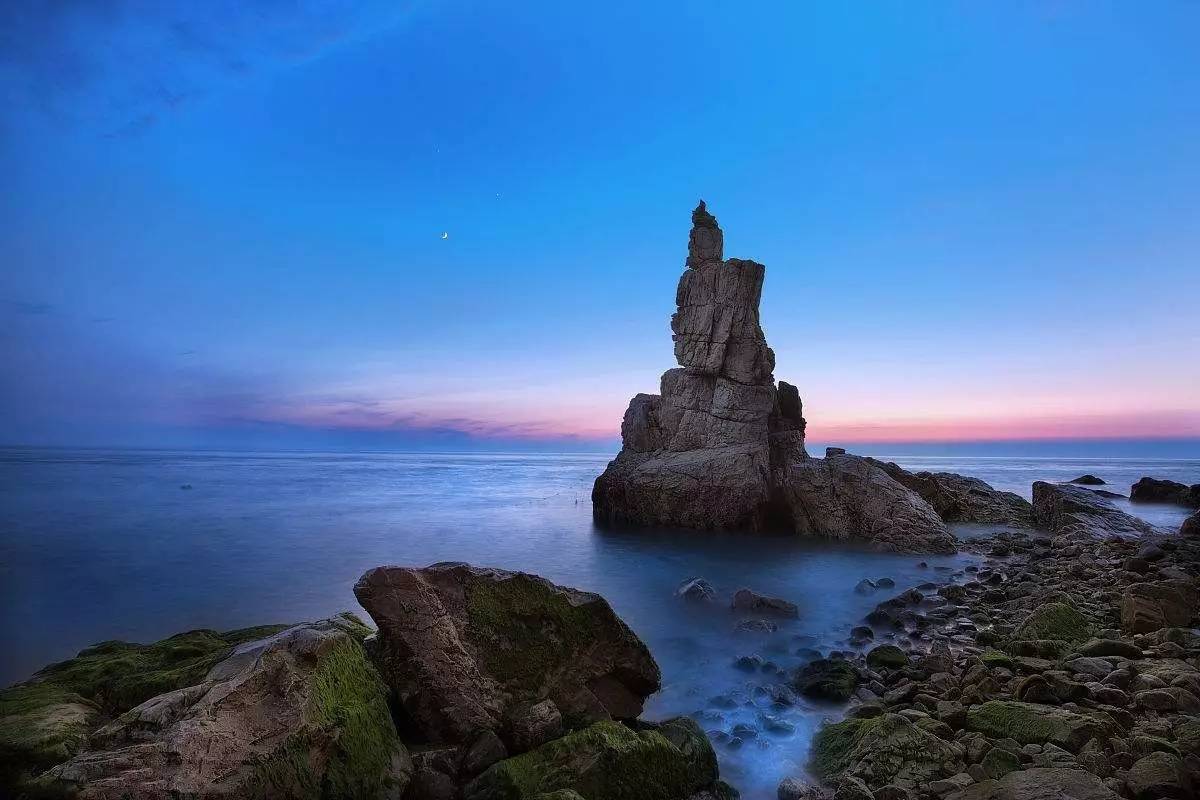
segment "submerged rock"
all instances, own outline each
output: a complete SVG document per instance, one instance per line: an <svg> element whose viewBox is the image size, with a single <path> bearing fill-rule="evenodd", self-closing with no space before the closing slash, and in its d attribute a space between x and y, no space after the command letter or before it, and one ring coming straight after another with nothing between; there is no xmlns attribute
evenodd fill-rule
<svg viewBox="0 0 1200 800"><path fill-rule="evenodd" d="M659 688L660 671L645 646L600 596L559 586L537 576L457 563L439 563L426 568L381 567L368 571L355 586L355 595L380 628L373 653L384 677L413 726L427 741L466 744L483 730L496 731L514 754L527 742L513 734L532 707L549 700L568 728L600 720L637 718L647 697Z"/></svg>
<svg viewBox="0 0 1200 800"><path fill-rule="evenodd" d="M1120 510L1108 500L1083 487L1038 481L1033 484L1033 504L1035 523L1039 528L1058 534L1079 534L1093 537L1108 536L1134 537L1157 532L1150 524Z"/></svg>
<svg viewBox="0 0 1200 800"><path fill-rule="evenodd" d="M753 261L723 258L723 233L702 202L693 214L688 259L677 289L677 310L671 321L677 367L662 374L659 394L639 394L632 399L622 422L622 450L595 482L592 495L594 515L599 522L674 526L701 529L747 529L788 528L805 535L863 538L884 549L952 551L955 540L925 501L867 462L831 450L826 460L810 458L804 448L805 420L797 387L774 379L775 354L767 344L759 320L759 304L766 267Z"/></svg>
<svg viewBox="0 0 1200 800"><path fill-rule="evenodd" d="M241 644L196 684L158 695L132 708L90 736L90 749L47 771L34 784L36 791L58 791L96 800L244 797L295 797L396 798L404 791L413 767L390 719L384 686L346 619L337 618L288 628L267 638Z"/></svg>
<svg viewBox="0 0 1200 800"><path fill-rule="evenodd" d="M1143 477L1133 484L1130 493L1130 500L1135 503L1158 503L1179 505L1190 508L1200 508L1200 484L1186 485L1175 481Z"/></svg>
<svg viewBox="0 0 1200 800"><path fill-rule="evenodd" d="M1106 485L1106 482L1097 476L1090 474L1085 474L1069 481L1068 483L1084 485Z"/></svg>
<svg viewBox="0 0 1200 800"><path fill-rule="evenodd" d="M785 617L799 618L799 610L796 604L786 600L762 595L747 588L741 588L734 594L731 605L731 610L756 613L762 613Z"/></svg>

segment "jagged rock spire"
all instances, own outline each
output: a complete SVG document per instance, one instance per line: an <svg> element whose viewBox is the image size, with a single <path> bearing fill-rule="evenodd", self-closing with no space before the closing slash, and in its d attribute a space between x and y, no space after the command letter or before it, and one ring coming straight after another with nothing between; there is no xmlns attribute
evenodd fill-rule
<svg viewBox="0 0 1200 800"><path fill-rule="evenodd" d="M720 263L723 259L723 234L715 217L708 212L704 201L700 200L699 204L692 213L692 228L689 239L689 251L686 263L688 267L695 268L707 263Z"/></svg>

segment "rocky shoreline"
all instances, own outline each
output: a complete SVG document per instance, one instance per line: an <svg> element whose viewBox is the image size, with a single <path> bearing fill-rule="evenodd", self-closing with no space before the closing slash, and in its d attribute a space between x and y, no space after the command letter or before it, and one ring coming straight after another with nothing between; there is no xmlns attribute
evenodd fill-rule
<svg viewBox="0 0 1200 800"><path fill-rule="evenodd" d="M226 632L192 631L149 645L103 642L0 693L0 795L13 797L154 798L196 797L606 800L624 798L707 800L737 796L719 777L715 747L734 747L739 733L703 729L704 714L652 723L640 719L644 700L660 688L659 668L647 648L599 596L562 587L533 575L450 563L421 568L381 567L364 574L354 591L379 628L373 630L349 614L318 622ZM930 580L902 591L881 579L846 589L884 597L864 621L848 621L845 650L797 655L794 666L742 656L737 667L766 676L764 689L781 708L805 697L846 704L844 716L825 725L814 739L807 773L783 781L778 797L846 800L1190 797L1200 779L1200 639L1195 632L1200 538L1161 531L1122 512L1097 491L1075 484L1036 484L1033 504L961 475L916 473L875 462L952 521L992 523L993 533L961 543L979 561L957 573L930 569ZM743 589L730 604L764 636L776 635L772 620L800 614L792 602ZM713 588L696 578L679 587L679 601L712 602Z"/></svg>

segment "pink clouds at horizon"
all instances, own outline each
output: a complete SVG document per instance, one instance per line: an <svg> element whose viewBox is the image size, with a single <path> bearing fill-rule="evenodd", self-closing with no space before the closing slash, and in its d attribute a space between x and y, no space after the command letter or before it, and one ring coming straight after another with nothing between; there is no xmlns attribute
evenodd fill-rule
<svg viewBox="0 0 1200 800"><path fill-rule="evenodd" d="M548 408L509 402L486 410L473 403L449 403L435 411L396 407L386 402L348 401L328 398L259 407L238 415L206 420L219 425L246 423L292 425L300 428L366 431L450 431L484 439L608 441L619 438L622 413L598 402L575 401ZM1200 437L1200 411L1155 410L1142 412L1122 411L1095 413L1044 413L1036 415L950 416L819 419L809 416L808 440L824 442L948 442L1077 439L1151 439Z"/></svg>

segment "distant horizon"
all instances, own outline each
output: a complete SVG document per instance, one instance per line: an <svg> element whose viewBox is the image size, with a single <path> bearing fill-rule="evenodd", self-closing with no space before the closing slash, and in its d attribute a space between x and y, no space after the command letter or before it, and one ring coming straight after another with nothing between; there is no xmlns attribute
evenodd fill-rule
<svg viewBox="0 0 1200 800"><path fill-rule="evenodd" d="M904 457L944 458L969 457L1007 459L1076 459L1200 461L1200 437L1168 438L1123 438L945 441L865 442L810 441L805 444L810 455L822 458L826 447L840 447L861 455ZM355 445L310 445L306 446L214 444L201 445L108 443L78 444L56 444L0 443L0 450L119 451L171 452L292 453L302 454L337 453L385 454L588 455L614 456L620 448L619 438L605 442L582 442L571 448L566 443L526 442L524 448L509 442L472 442L455 447L442 444L381 446Z"/></svg>

